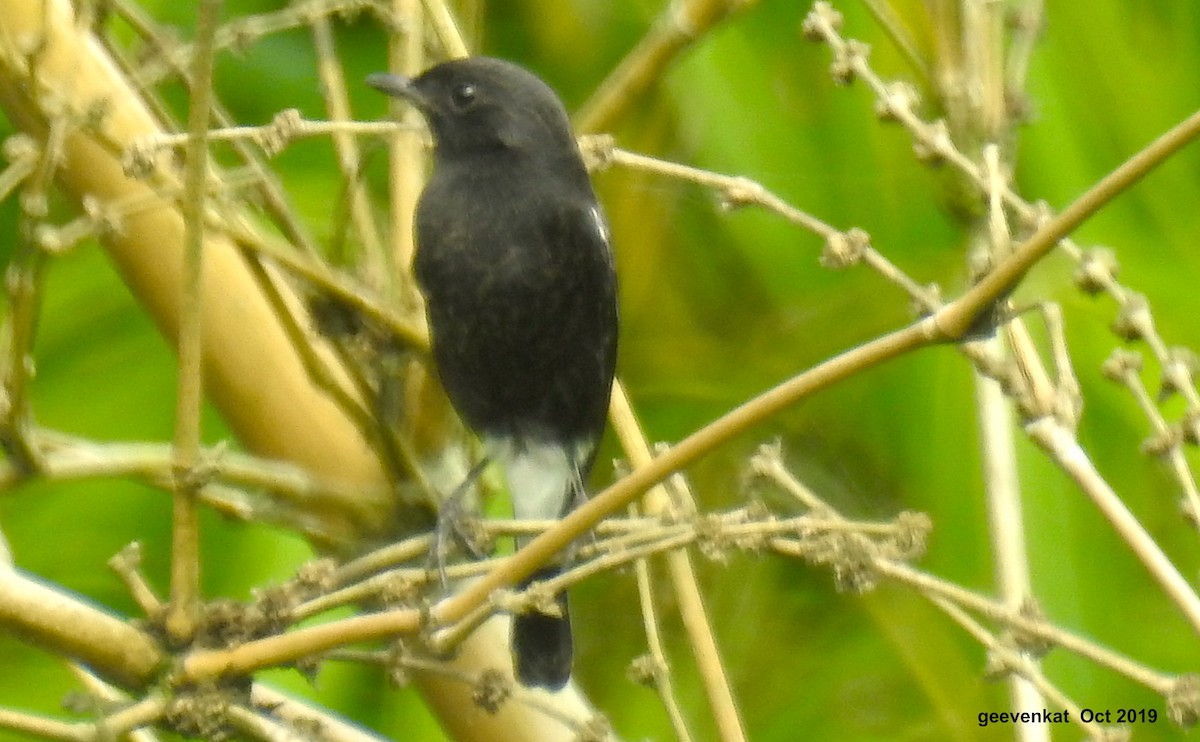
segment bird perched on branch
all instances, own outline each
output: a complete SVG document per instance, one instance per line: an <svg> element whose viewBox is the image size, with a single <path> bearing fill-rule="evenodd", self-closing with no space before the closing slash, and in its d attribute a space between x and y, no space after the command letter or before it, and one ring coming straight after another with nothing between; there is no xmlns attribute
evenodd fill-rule
<svg viewBox="0 0 1200 742"><path fill-rule="evenodd" d="M618 325L615 275L608 231L562 103L543 81L519 66L495 58L473 57L442 63L411 79L381 72L367 77L369 86L410 102L424 117L434 138L433 169L416 209L414 272L426 301L435 366L449 398L464 422L481 437L486 458L502 465L517 519L560 519L584 496L584 484L604 428L615 365ZM566 597L562 592L555 598L562 616L530 611L513 618L512 641L517 678L528 686L560 689L570 678L573 651ZM531 579L544 580L560 573L560 563L541 568Z"/></svg>

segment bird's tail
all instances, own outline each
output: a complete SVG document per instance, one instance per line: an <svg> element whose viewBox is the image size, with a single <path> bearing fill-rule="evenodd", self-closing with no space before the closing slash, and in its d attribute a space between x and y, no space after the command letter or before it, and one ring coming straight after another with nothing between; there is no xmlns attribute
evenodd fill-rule
<svg viewBox="0 0 1200 742"><path fill-rule="evenodd" d="M513 617L511 642L517 679L525 686L540 687L555 691L563 687L570 678L573 656L573 645L566 592L560 592L555 597L561 616L553 616L533 610ZM539 570L519 586L523 588L533 581L552 579L562 571L560 566L549 566Z"/></svg>

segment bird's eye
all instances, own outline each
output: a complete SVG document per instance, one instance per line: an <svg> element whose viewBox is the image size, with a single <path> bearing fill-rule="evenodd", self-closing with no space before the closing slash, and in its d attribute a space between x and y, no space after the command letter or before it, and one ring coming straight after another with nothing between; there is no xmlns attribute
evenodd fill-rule
<svg viewBox="0 0 1200 742"><path fill-rule="evenodd" d="M470 108L476 100L476 87L469 83L464 83L453 88L450 96L452 105L459 111L464 111Z"/></svg>

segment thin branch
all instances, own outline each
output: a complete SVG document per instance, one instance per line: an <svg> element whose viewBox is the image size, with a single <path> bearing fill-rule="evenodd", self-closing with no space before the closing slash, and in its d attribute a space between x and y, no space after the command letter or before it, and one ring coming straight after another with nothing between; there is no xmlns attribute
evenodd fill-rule
<svg viewBox="0 0 1200 742"><path fill-rule="evenodd" d="M1200 493L1182 448L1182 431L1169 425L1139 375L1142 368L1141 356L1135 352L1116 349L1104 364L1103 369L1106 376L1124 386L1134 398L1153 428L1153 433L1142 445L1143 450L1166 459L1176 479L1182 487L1188 512L1200 513ZM1189 362L1181 359L1180 366Z"/></svg>
<svg viewBox="0 0 1200 742"><path fill-rule="evenodd" d="M280 153L296 140L311 138L362 136L377 137L415 129L414 125L399 124L387 121L317 120L303 118L298 110L290 108L276 113L269 123L261 125L242 125L211 129L208 133L208 141L251 142L260 147L265 154L273 156ZM125 156L130 168L137 171L145 170L141 164L150 161L163 150L189 146L190 135L185 133L161 133L139 140L131 146Z"/></svg>
<svg viewBox="0 0 1200 742"><path fill-rule="evenodd" d="M1021 0L1011 12L1013 31L1007 55L1007 62L1005 72L1005 82L1009 97L1013 96L1024 90L1029 65L1044 22L1044 0Z"/></svg>
<svg viewBox="0 0 1200 742"><path fill-rule="evenodd" d="M941 305L937 294L913 279L871 246L869 235L858 228L844 232L791 204L748 177L722 174L617 148L612 138L604 135L581 136L580 145L592 169L600 170L617 166L689 182L713 190L725 208L756 206L777 214L793 224L817 236L825 243L820 262L827 267L838 269L864 262L892 283L898 286L924 311L933 311Z"/></svg>
<svg viewBox="0 0 1200 742"><path fill-rule="evenodd" d="M37 170L40 152L39 148L29 137L22 135L15 135L6 139L3 144L3 156L9 163L0 174L0 201L4 200L30 176Z"/></svg>
<svg viewBox="0 0 1200 742"><path fill-rule="evenodd" d="M316 255L318 250L311 236L288 204L279 176L267 167L263 157L257 155L253 148L243 140L232 139L233 148L255 174L255 180L268 212L275 220L289 241L310 256ZM147 12L140 6L130 0L106 0L112 5L114 13L119 16L160 55L174 46L171 35L158 28ZM110 45L109 50L118 60L128 79L141 84L139 89L143 97L153 106L158 100L151 86L134 74L135 66ZM233 118L214 94L213 99L213 115L220 126L228 127ZM185 85L190 85L189 71L185 62L172 62L172 73L181 79ZM162 122L173 121L164 106L158 105L155 112Z"/></svg>
<svg viewBox="0 0 1200 742"><path fill-rule="evenodd" d="M1021 491L1011 407L1007 404L1003 386L977 369L974 376L980 433L980 447L996 582L1001 599L1015 609L1034 599L1029 570L1022 509ZM988 264L1002 259L1011 253L1012 235L1001 198L1008 181L999 146L988 144L982 152L988 179ZM1006 678L1013 707L1023 712L1043 708L1044 700L1037 686L1028 682L1022 675L1012 674ZM1024 325L1018 317L1005 325L1020 367L1041 370L1035 355L1030 363L1022 364L1022 348L1031 344ZM1045 728L1030 728L1021 731L1023 742L1035 742L1049 737ZM1003 354L1006 350L998 338L987 342L994 353ZM1025 381L1035 389L1032 396L1037 397L1038 382L1026 376ZM1038 660L1030 657L1027 664L1037 671Z"/></svg>
<svg viewBox="0 0 1200 742"><path fill-rule="evenodd" d="M1027 431L1033 440L1052 455L1052 459L1071 477L1109 522L1187 619L1196 632L1200 634L1200 597L1141 524L1103 478L1080 447L1072 432L1052 418L1043 418L1027 425Z"/></svg>
<svg viewBox="0 0 1200 742"><path fill-rule="evenodd" d="M179 374L174 442L174 468L172 526L171 595L165 618L165 627L175 642L184 643L192 639L199 610L200 587L199 525L196 498L200 483L196 476L199 459L201 431L203 344L202 273L208 163L207 137L212 90L213 39L218 23L223 0L203 0L198 7L197 46L192 61L188 130L190 135L185 172L185 197L182 205L185 233L185 244L177 344Z"/></svg>
<svg viewBox="0 0 1200 742"><path fill-rule="evenodd" d="M1018 605L994 601L934 576L923 573L886 555L862 551L870 561L868 569L882 576L890 577L914 588L935 603L945 601L970 609L1002 624L1025 637L1020 643L1043 652L1050 646L1060 646L1142 684L1163 695L1171 693L1177 679L1150 670L1131 660L1063 630L1041 619L1040 615L1031 615L1029 602L1023 601ZM837 521L842 517L792 475L784 465L777 447L764 446L751 462L754 472L779 486L804 506ZM804 545L778 539L774 544L775 549L785 554L805 557Z"/></svg>
<svg viewBox="0 0 1200 742"><path fill-rule="evenodd" d="M860 524L842 519L803 516L796 518L749 523L741 510L728 514L664 525L654 519L631 520L626 527L642 531L646 538L637 543L625 543L619 538L596 544L596 557L578 563L558 577L517 592L501 581L511 573L514 561L524 553L449 566L449 574L457 580L476 573L480 578L465 585L460 592L429 608L409 606L420 605L418 588L440 585L436 571L428 567L401 569L366 578L363 587L349 586L297 607L304 618L348 600L390 596L389 602L402 601L402 607L294 630L289 633L253 640L225 649L197 649L182 658L180 680L199 684L217 675L234 676L310 657L347 644L432 631L431 646L440 651L448 651L494 610L519 611L589 576L633 563L650 555L673 551L699 541L709 549L737 548L760 549L773 539L785 539L792 544L804 544L805 534L812 534L818 549L822 540L856 534L869 540L900 541L912 530L907 524ZM500 524L505 530L545 528L541 538L563 532L563 522L549 521L537 524ZM496 588L484 593L475 587L482 582L495 582ZM468 603L462 596L481 596L478 602Z"/></svg>
<svg viewBox="0 0 1200 742"><path fill-rule="evenodd" d="M49 190L63 156L65 139L74 122L69 111L56 106L49 122L49 129L41 148L25 154L34 157L34 165L25 182L20 201L20 239L7 272L5 289L11 294L11 312L5 319L3 337L7 346L0 365L0 447L21 470L33 473L40 465L40 454L30 440L33 419L30 403L29 386L34 370L33 347L41 305L42 274L48 255L40 246L37 238L49 210Z"/></svg>
<svg viewBox="0 0 1200 742"><path fill-rule="evenodd" d="M452 59L469 56L470 53L460 29L452 14L448 5L444 0L424 0L424 5L426 12L426 17L430 24L447 57Z"/></svg>
<svg viewBox="0 0 1200 742"><path fill-rule="evenodd" d="M1039 223L1040 212L1008 188L1003 195L1005 205L1015 210L1022 218L1038 224L1034 234L1008 258L999 264L957 301L937 313L940 331L947 337L960 338L979 315L970 313L988 305L979 301L982 296L998 297L1004 295L1001 287L1013 287L1033 265L1089 217L1200 135L1200 110L1159 137L1103 178L1061 212ZM871 68L862 44L845 40L839 33L840 15L826 2L817 2L804 21L803 30L808 37L828 43L835 54L834 68L839 80L845 83L860 78L866 82L878 99L880 117L899 122L914 135L922 149L931 159L942 159L952 164L986 193L987 179L984 170L956 148L942 122L931 124L920 119L915 112L915 93L907 86L888 85Z"/></svg>
<svg viewBox="0 0 1200 742"><path fill-rule="evenodd" d="M422 186L425 149L419 124L420 116L413 107L400 100L388 99L393 116L406 125L394 132L390 142L390 236L393 250L389 265L402 291L401 298L412 306L420 306L411 277L411 265L415 248L413 233L413 224L416 202ZM420 0L391 0L392 12L407 22L407 33L393 37L388 47L388 67L391 72L414 77L423 69L425 59L421 33L422 7Z"/></svg>
<svg viewBox="0 0 1200 742"><path fill-rule="evenodd" d="M382 241L371 210L367 191L363 186L361 175L362 160L357 141L344 129L338 128L331 131L331 139L336 153L351 222L361 242L368 276L378 276L387 264L384 258ZM349 123L352 117L345 79L336 48L334 35L327 16L318 16L311 21L312 32L322 93L330 118L336 123Z"/></svg>
<svg viewBox="0 0 1200 742"><path fill-rule="evenodd" d="M1036 232L1014 251L1013 255L999 264L960 298L935 315L939 328L949 337L958 337L969 328L977 315L969 313L988 304L979 300L988 297L995 298L1004 295L1006 288L1011 288L1060 241L1108 203L1123 193L1143 177L1200 136L1200 111L1197 111L1124 162L1094 185L1062 211L1040 225Z"/></svg>
<svg viewBox="0 0 1200 742"><path fill-rule="evenodd" d="M160 693L151 693L104 717L94 725L96 739L116 739L142 727L154 724L162 717L168 704L167 699Z"/></svg>
<svg viewBox="0 0 1200 742"><path fill-rule="evenodd" d="M993 620L1001 622L1009 628L1065 649L1124 676L1164 696L1170 692L1176 680L1173 676L1152 671L1137 662L1042 620L1011 609L976 593L957 586L903 564L882 560L874 563L874 568L884 575L917 589L927 596L944 598Z"/></svg>
<svg viewBox="0 0 1200 742"><path fill-rule="evenodd" d="M385 742L385 738L370 732L335 716L327 710L314 707L304 700L298 699L260 683L255 683L250 692L252 702L256 708L269 710L272 715L278 717L294 728L311 728L315 726L319 728L323 742Z"/></svg>
<svg viewBox="0 0 1200 742"><path fill-rule="evenodd" d="M244 45L265 36L302 27L308 24L313 16L318 14L326 16L375 9L373 0L302 0L277 11L244 16L217 28L211 42L203 42L198 39L196 45L208 43L216 50L222 50L237 45ZM163 58L145 63L141 76L148 81L155 81L167 74L173 68L181 66L188 60L194 60L199 51L190 44L176 44L159 51Z"/></svg>
<svg viewBox="0 0 1200 742"><path fill-rule="evenodd" d="M863 4L883 30L904 59L917 74L920 81L928 83L931 78L929 65L925 57L920 51L911 35L905 27L895 10L887 0L863 0Z"/></svg>
<svg viewBox="0 0 1200 742"><path fill-rule="evenodd" d="M88 669L77 663L70 663L70 669L72 673L88 694L97 699L103 708L111 709L126 706L130 703L129 696L112 685L98 677ZM160 742L160 737L150 729L144 728L128 729L122 738L128 742ZM108 739L104 736L105 730L101 729L92 735L101 739ZM97 729L103 726L103 722L93 725L93 729ZM121 718L129 719L128 715Z"/></svg>
<svg viewBox="0 0 1200 742"><path fill-rule="evenodd" d="M108 566L120 579L145 616L153 621L160 620L164 605L141 571L141 546L134 541L108 560Z"/></svg>
<svg viewBox="0 0 1200 742"><path fill-rule="evenodd" d="M377 324L407 349L427 354L429 346L429 335L424 323L401 317L368 289L331 270L328 266L296 253L269 236L257 233L244 224L223 221L221 226L237 239L240 248L278 265L282 270L302 280L327 297L338 301Z"/></svg>
<svg viewBox="0 0 1200 742"><path fill-rule="evenodd" d="M1046 708L1045 699L1047 699L1051 708L1066 709L1068 720L1099 740L1106 739L1100 726L1092 722L1084 722L1080 713L1080 707L1069 699L1052 683L1045 677L1037 663L1026 655L1016 651L1009 645L1000 640L952 601L941 597L931 597L931 602L988 649L992 656L991 664L1000 666L1000 671L991 674L1014 676L1033 688L1033 697L1042 701L1039 708ZM1032 724L1023 726L1049 726ZM1026 705L1017 708L1026 709Z"/></svg>
<svg viewBox="0 0 1200 742"><path fill-rule="evenodd" d="M1183 395L1187 403L1178 435L1155 453L1169 448L1170 471L1178 478L1185 495L1185 511L1198 526L1200 518L1191 484L1193 478L1178 450L1182 442L1200 441L1200 394L1195 385L1195 372L1188 363L1178 363L1181 353L1167 346L1156 329L1148 302L1138 293L1121 285L1116 279L1117 262L1111 251L1104 248L1083 249L1064 236L1057 244L1060 250L1079 263L1075 275L1076 284L1085 294L1108 293L1118 305L1118 315L1112 330L1125 341L1142 340L1147 344L1162 369L1164 397L1176 391ZM842 17L826 2L817 2L804 23L804 32L812 39L828 42L835 52L832 71L837 82L845 84L862 77L875 95L881 120L898 122L912 134L917 157L932 163L948 162L985 194L994 195L990 186L991 174L966 156L955 144L944 121L926 123L915 114L916 92L904 83L887 84L869 67L867 46L842 38L837 31ZM1041 26L1044 9L1040 0L1029 0L1016 11L1014 31L1003 93L1010 118L1022 118L1025 105L1019 93L1033 40ZM1006 184L998 193L1004 207L1012 210L1027 229L1037 228L1048 218L1049 210L1043 203L1027 203ZM941 12L937 18L947 39L959 36L957 21L951 13ZM1063 376L1055 405L1073 405L1070 380ZM1187 122L1152 145L1181 146L1181 140L1166 142L1187 126ZM1073 412L1065 407L1044 410L1065 419L1078 416L1077 404ZM1148 148L1139 154L1160 158ZM1036 371L1037 363L1026 366L1026 370ZM951 57L959 52L951 48L947 52ZM993 204L993 214L1000 213Z"/></svg>
<svg viewBox="0 0 1200 742"><path fill-rule="evenodd" d="M644 681L655 688L666 711L676 737L682 742L691 742L692 738L675 691L670 668L661 637L660 622L656 607L649 561L640 558L635 564L635 576L649 653L647 660L648 667L641 671Z"/></svg>
<svg viewBox="0 0 1200 742"><path fill-rule="evenodd" d="M289 725L271 718L265 714L239 705L231 705L227 711L230 726L238 732L240 737L251 740L261 740L265 742L308 742L311 738L306 731L293 728Z"/></svg>
<svg viewBox="0 0 1200 742"><path fill-rule="evenodd" d="M578 130L587 134L610 129L625 116L632 105L643 93L659 80L681 52L733 13L754 4L755 0L677 0L669 4L648 32L598 87L574 118Z"/></svg>
<svg viewBox="0 0 1200 742"><path fill-rule="evenodd" d="M744 728L732 690L725 672L690 557L684 550L669 552L666 559L682 618L722 740L745 740ZM618 381L614 385L610 407L610 417L630 463L637 468L649 464L653 457L622 384ZM649 489L645 497L645 511L653 517L670 516L674 510L664 487L659 486Z"/></svg>
<svg viewBox="0 0 1200 742"><path fill-rule="evenodd" d="M16 733L62 742L89 742L94 738L90 732L80 725L51 719L41 716L8 709L0 708L0 729L6 729Z"/></svg>
<svg viewBox="0 0 1200 742"><path fill-rule="evenodd" d="M917 590L932 601L943 600L968 609L1000 623L1023 636L1022 643L1029 646L1040 646L1042 652L1049 646L1058 646L1075 653L1164 695L1172 692L1178 679L1149 669L1129 659L1050 624L1037 615L1030 615L1027 604L1015 607L992 600L935 576L924 573L881 552L872 554L869 550L859 550L869 564L858 566L874 572L876 576L892 578ZM785 468L777 450L765 447L752 461L754 472L772 481L806 507L825 514L831 524L845 519L807 488ZM783 538L772 540L772 548L786 555L809 558L809 545ZM893 545L906 548L911 539L902 536ZM855 529L854 533L866 533L865 529Z"/></svg>

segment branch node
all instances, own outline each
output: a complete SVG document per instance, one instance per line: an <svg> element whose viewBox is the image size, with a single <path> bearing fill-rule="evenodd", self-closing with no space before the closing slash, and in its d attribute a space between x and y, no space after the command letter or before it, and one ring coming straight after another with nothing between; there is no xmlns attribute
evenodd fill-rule
<svg viewBox="0 0 1200 742"><path fill-rule="evenodd" d="M827 238L819 259L820 263L823 267L836 270L850 267L858 264L870 246L870 235L860 228L853 228L845 232L835 232Z"/></svg>
<svg viewBox="0 0 1200 742"><path fill-rule="evenodd" d="M478 706L490 714L497 714L512 695L512 682L499 671L494 669L488 669L480 673L479 677L472 690L472 701Z"/></svg>
<svg viewBox="0 0 1200 742"><path fill-rule="evenodd" d="M828 42L836 38L842 26L843 20L842 14L833 8L829 2L816 2L802 23L801 31L804 38L816 42Z"/></svg>
<svg viewBox="0 0 1200 742"><path fill-rule="evenodd" d="M728 562L730 545L723 529L723 524L718 516L711 514L700 514L694 520L697 542L697 547L701 554L713 562L724 564Z"/></svg>
<svg viewBox="0 0 1200 742"><path fill-rule="evenodd" d="M839 47L836 47L830 71L835 84L846 86L852 84L857 78L861 69L866 66L870 51L870 45L857 40L849 40Z"/></svg>
<svg viewBox="0 0 1200 742"><path fill-rule="evenodd" d="M896 122L905 115L910 115L919 103L920 99L919 94L915 87L907 82L897 81L888 85L883 94L877 101L875 107L876 114L881 122Z"/></svg>
<svg viewBox="0 0 1200 742"><path fill-rule="evenodd" d="M140 180L149 180L161 170L160 166L165 164L164 158L172 156L168 153L163 151L164 147L157 137L146 137L132 142L122 154L121 165L124 174L131 179Z"/></svg>
<svg viewBox="0 0 1200 742"><path fill-rule="evenodd" d="M1031 203L1028 209L1021 209L1017 211L1019 229L1023 234L1033 235L1054 217L1054 210L1046 200L1038 200Z"/></svg>
<svg viewBox="0 0 1200 742"><path fill-rule="evenodd" d="M256 141L269 159L279 154L300 132L303 128L304 122L300 112L294 107L278 112L270 124L262 127L257 132Z"/></svg>
<svg viewBox="0 0 1200 742"><path fill-rule="evenodd" d="M1180 445L1183 437L1182 429L1168 425L1143 440L1139 447L1140 453L1158 458L1166 456Z"/></svg>
<svg viewBox="0 0 1200 742"><path fill-rule="evenodd" d="M1162 371L1158 399L1160 403L1166 400L1175 393L1191 388L1194 379L1200 368L1200 359L1195 352L1186 347L1179 346L1169 349Z"/></svg>
<svg viewBox="0 0 1200 742"><path fill-rule="evenodd" d="M1128 385L1131 377L1135 377L1141 371L1143 364L1143 357L1139 352L1116 348L1103 363L1101 369L1103 375L1108 379L1116 383Z"/></svg>
<svg viewBox="0 0 1200 742"><path fill-rule="evenodd" d="M639 685L652 688L658 687L662 677L666 674L667 668L655 659L653 655L646 653L638 656L629 662L626 673L628 679Z"/></svg>
<svg viewBox="0 0 1200 742"><path fill-rule="evenodd" d="M1005 679L1018 670L1018 666L1013 662L1013 655L1011 651L1001 648L992 648L987 651L985 665L982 673L985 679L991 681L997 681Z"/></svg>
<svg viewBox="0 0 1200 742"><path fill-rule="evenodd" d="M122 581L133 598L145 615L152 620L157 620L163 608L163 602L154 592L140 570L142 561L142 548L140 542L132 542L108 560L108 566Z"/></svg>
<svg viewBox="0 0 1200 742"><path fill-rule="evenodd" d="M1013 627L1009 633L1013 645L1022 652L1035 657L1041 657L1047 654L1055 645L1047 635L1028 631ZM1044 624L1046 620L1045 615L1038 602L1030 597L1026 597L1020 604L1017 610L1019 616L1029 620Z"/></svg>
<svg viewBox="0 0 1200 742"><path fill-rule="evenodd" d="M1200 675L1194 674L1185 674L1176 678L1172 684L1166 695L1167 714L1177 725L1187 728L1193 726L1200 718Z"/></svg>
<svg viewBox="0 0 1200 742"><path fill-rule="evenodd" d="M416 578L403 574L396 574L382 582L375 597L381 606L388 609L412 605L421 595L422 588L434 581L438 580L436 574L432 577L421 576Z"/></svg>
<svg viewBox="0 0 1200 742"><path fill-rule="evenodd" d="M598 172L607 170L612 166L615 156L615 140L613 136L608 134L594 134L580 137L578 143L586 168L591 172Z"/></svg>
<svg viewBox="0 0 1200 742"><path fill-rule="evenodd" d="M1084 401L1082 393L1078 385L1073 379L1064 380L1056 387L1051 404L1051 413L1064 426L1074 431L1078 429L1078 425L1082 417L1084 406Z"/></svg>
<svg viewBox="0 0 1200 742"><path fill-rule="evenodd" d="M938 308L944 306L942 288L937 282L931 282L921 287L909 300L909 310L914 317L918 318L934 316Z"/></svg>
<svg viewBox="0 0 1200 742"><path fill-rule="evenodd" d="M236 729L231 720L231 710L240 700L249 704L249 692L236 692L232 686L204 683L199 685L181 690L167 705L164 715L164 723L183 736L211 740L237 739ZM238 699L237 695L245 695L245 699Z"/></svg>
<svg viewBox="0 0 1200 742"><path fill-rule="evenodd" d="M731 211L745 206L763 203L767 192L764 186L745 176L737 176L730 179L719 192L719 206L722 210Z"/></svg>
<svg viewBox="0 0 1200 742"><path fill-rule="evenodd" d="M927 125L923 131L916 132L918 135L913 144L913 152L918 161L933 165L940 165L950 155L954 153L955 149L947 122L943 119L939 119Z"/></svg>
<svg viewBox="0 0 1200 742"><path fill-rule="evenodd" d="M501 591L498 602L504 610L516 614L521 614L530 612L543 614L555 618L563 618L562 608L557 599L557 592L548 588L546 581L534 580L519 592Z"/></svg>
<svg viewBox="0 0 1200 742"><path fill-rule="evenodd" d="M1112 331L1119 337L1127 341L1141 340L1154 333L1153 320L1148 301L1144 295L1131 291L1126 291L1120 309L1112 324Z"/></svg>
<svg viewBox="0 0 1200 742"><path fill-rule="evenodd" d="M236 646L248 641L268 635L281 626L273 627L269 617L258 605L242 603L231 599L216 599L204 604L197 628L195 643L200 647L220 649Z"/></svg>
<svg viewBox="0 0 1200 742"><path fill-rule="evenodd" d="M1014 372L1019 373L1015 368L1015 362L1012 357L1003 352L1000 346L994 343L982 342L972 342L963 345L967 352L968 356L975 365L979 373L1002 384L1014 377Z"/></svg>
<svg viewBox="0 0 1200 742"><path fill-rule="evenodd" d="M895 530L891 538L883 544L888 557L898 560L909 561L919 559L927 550L928 538L933 528L933 522L927 513L912 511L903 511L896 518L894 522Z"/></svg>
<svg viewBox="0 0 1200 742"><path fill-rule="evenodd" d="M334 559L322 558L309 561L300 567L294 579L298 587L307 594L320 594L332 590L336 585L338 564Z"/></svg>
<svg viewBox="0 0 1200 742"><path fill-rule="evenodd" d="M867 539L852 535L840 534L830 538L829 542L830 548L829 557L833 567L836 588L841 592L850 592L856 594L862 594L873 590L879 579L879 574L875 566L878 555L874 544Z"/></svg>
<svg viewBox="0 0 1200 742"><path fill-rule="evenodd" d="M1183 419L1180 424L1183 442L1192 445L1200 444L1200 408L1192 408L1186 412Z"/></svg>
<svg viewBox="0 0 1200 742"><path fill-rule="evenodd" d="M1085 250L1073 275L1073 279L1077 287L1086 294L1094 295L1110 289L1115 283L1119 270L1119 265L1114 251L1105 247L1095 247Z"/></svg>

